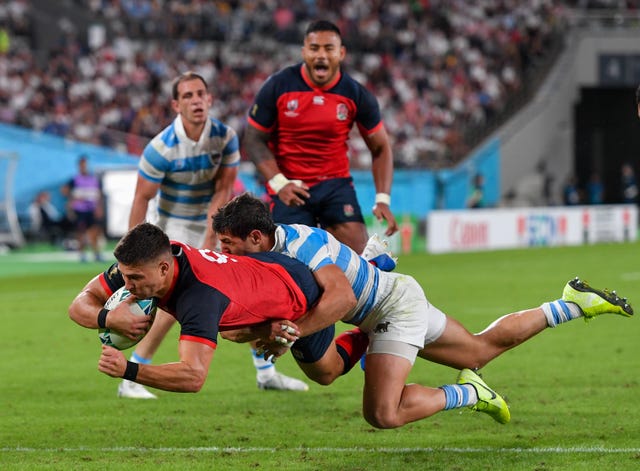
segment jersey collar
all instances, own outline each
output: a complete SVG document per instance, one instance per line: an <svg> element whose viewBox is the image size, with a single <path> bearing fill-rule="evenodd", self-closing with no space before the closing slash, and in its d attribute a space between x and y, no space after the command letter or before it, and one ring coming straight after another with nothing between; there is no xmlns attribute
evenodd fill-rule
<svg viewBox="0 0 640 471"><path fill-rule="evenodd" d="M286 234L284 229L280 224L276 228L274 235L275 242L273 247L269 251L273 252L283 253L285 249L286 245Z"/></svg>
<svg viewBox="0 0 640 471"><path fill-rule="evenodd" d="M169 299L173 293L175 287L178 279L180 270L179 265L178 257L182 255L184 249L178 246L172 245L173 270L174 269L172 282L170 287L168 291L162 298L159 302L160 306L166 305Z"/></svg>
<svg viewBox="0 0 640 471"><path fill-rule="evenodd" d="M195 146L196 142L189 138L186 134L182 120L181 116L177 115L174 121L174 130L180 141L193 144ZM205 125L197 143L200 144L209 137L211 130L211 120L207 118Z"/></svg>
<svg viewBox="0 0 640 471"><path fill-rule="evenodd" d="M300 67L301 76L307 85L313 89L318 90L328 90L335 86L341 78L341 70L339 69L334 79L322 87L318 87L309 77L304 63L302 63Z"/></svg>

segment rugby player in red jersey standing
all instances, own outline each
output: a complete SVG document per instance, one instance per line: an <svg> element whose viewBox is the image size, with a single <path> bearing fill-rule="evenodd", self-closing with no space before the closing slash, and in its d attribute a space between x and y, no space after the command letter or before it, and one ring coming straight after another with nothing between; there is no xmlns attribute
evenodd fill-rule
<svg viewBox="0 0 640 471"><path fill-rule="evenodd" d="M329 21L318 21L311 24L306 31L302 52L303 62L286 68L271 76L262 86L249 113L247 128L242 141L243 150L252 160L267 182L267 190L272 198L272 214L277 223L298 223L323 228L360 254L364 250L368 236L361 209L358 203L350 171L347 143L351 129L356 124L372 156L372 171L376 192L373 214L379 220L385 220L387 224L386 236L392 235L399 229L390 208L390 196L393 168L392 150L376 98L367 89L341 70L341 64L347 54L338 27Z"/></svg>

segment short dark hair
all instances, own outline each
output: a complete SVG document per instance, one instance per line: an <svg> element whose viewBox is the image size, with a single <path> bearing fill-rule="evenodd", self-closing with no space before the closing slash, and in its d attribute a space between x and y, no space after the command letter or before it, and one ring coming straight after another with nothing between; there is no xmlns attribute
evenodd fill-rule
<svg viewBox="0 0 640 471"><path fill-rule="evenodd" d="M271 235L275 233L276 227L268 207L264 202L249 193L243 193L233 199L221 208L213 217L213 230L220 234L228 234L245 240L253 230L258 230L265 234Z"/></svg>
<svg viewBox="0 0 640 471"><path fill-rule="evenodd" d="M636 90L635 96L636 98L636 104L639 105L640 105L640 85L639 85Z"/></svg>
<svg viewBox="0 0 640 471"><path fill-rule="evenodd" d="M195 80L201 80L205 87L208 91L208 85L204 78L200 75L192 71L188 71L181 74L176 78L174 80L172 84L172 97L175 101L179 98L178 93L178 88L179 84L186 81Z"/></svg>
<svg viewBox="0 0 640 471"><path fill-rule="evenodd" d="M125 235L117 244L114 250L114 255L118 262L127 265L141 265L155 260L166 255L170 254L171 250L170 242L168 236L158 227L150 223L145 222L137 225L129 231Z"/></svg>
<svg viewBox="0 0 640 471"><path fill-rule="evenodd" d="M337 25L329 21L325 20L319 20L313 22L309 24L305 33L305 37L311 33L317 32L321 32L330 31L336 33L341 40L342 40L341 32Z"/></svg>

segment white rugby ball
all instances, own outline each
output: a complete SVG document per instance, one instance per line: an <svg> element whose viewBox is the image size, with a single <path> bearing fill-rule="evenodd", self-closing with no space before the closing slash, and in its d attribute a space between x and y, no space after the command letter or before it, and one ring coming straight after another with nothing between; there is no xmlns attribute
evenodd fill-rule
<svg viewBox="0 0 640 471"><path fill-rule="evenodd" d="M110 346L120 350L125 350L135 345L141 340L143 336L136 340L132 340L108 328L99 329L99 338L102 344ZM156 298L151 298L147 299L139 299L130 305L130 310L134 315L151 316L154 320L157 309L157 302ZM114 292L104 305L104 309L112 310L124 300L130 296L130 292L122 286L121 288Z"/></svg>

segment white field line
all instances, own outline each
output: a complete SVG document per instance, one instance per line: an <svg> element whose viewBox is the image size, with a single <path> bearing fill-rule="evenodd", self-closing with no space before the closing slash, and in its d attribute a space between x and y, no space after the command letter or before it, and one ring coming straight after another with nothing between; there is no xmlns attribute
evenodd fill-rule
<svg viewBox="0 0 640 471"><path fill-rule="evenodd" d="M622 273L620 276L621 279L625 281L635 281L640 280L640 272L625 272L627 273Z"/></svg>
<svg viewBox="0 0 640 471"><path fill-rule="evenodd" d="M20 254L15 256L15 260L25 263L60 262L70 262L79 263L79 253L75 251L61 251L57 252L52 252L30 253ZM107 251L101 253L106 267L108 261L115 261L111 252L105 252ZM87 253L88 259L93 261L93 254L88 252Z"/></svg>
<svg viewBox="0 0 640 471"><path fill-rule="evenodd" d="M499 447L445 447L391 448L387 447L375 448L355 447L351 448L347 447L336 448L328 447L298 447L294 448L288 447L72 447L66 448L2 447L0 452L38 453L43 452L97 452L110 453L133 452L154 453L158 452L171 453L177 452L202 453L273 453L285 451L290 452L319 453L379 453L394 454L442 452L464 454L486 453L521 454L613 454L630 453L635 454L640 453L640 448L573 447L543 447L525 448L517 447L513 448Z"/></svg>

